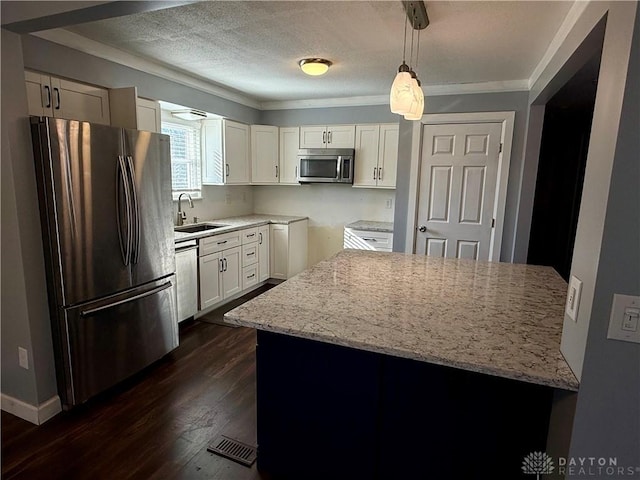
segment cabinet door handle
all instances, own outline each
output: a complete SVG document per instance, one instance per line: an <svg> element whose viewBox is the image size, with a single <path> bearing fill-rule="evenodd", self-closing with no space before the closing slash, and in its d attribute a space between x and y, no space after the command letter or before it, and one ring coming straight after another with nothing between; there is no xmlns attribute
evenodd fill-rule
<svg viewBox="0 0 640 480"><path fill-rule="evenodd" d="M275 175L277 179L279 176L279 167L277 164L275 167L276 174Z"/></svg>
<svg viewBox="0 0 640 480"><path fill-rule="evenodd" d="M297 180L298 177L298 167L296 164L295 169L295 176Z"/></svg>
<svg viewBox="0 0 640 480"><path fill-rule="evenodd" d="M46 92L46 103L45 108L50 108L51 106L51 91L50 86L46 85L45 84L44 88Z"/></svg>
<svg viewBox="0 0 640 480"><path fill-rule="evenodd" d="M222 273L223 271L223 259L219 259L219 272Z"/></svg>
<svg viewBox="0 0 640 480"><path fill-rule="evenodd" d="M229 175L229 164L227 164L229 163L225 164L225 169L226 177L230 176Z"/></svg>
<svg viewBox="0 0 640 480"><path fill-rule="evenodd" d="M223 271L226 272L227 270L227 259L225 258L223 258L223 264L224 266Z"/></svg>
<svg viewBox="0 0 640 480"><path fill-rule="evenodd" d="M60 92L58 88L55 88L53 89L56 94L57 104L55 107L56 110L59 110L61 105Z"/></svg>
<svg viewBox="0 0 640 480"><path fill-rule="evenodd" d="M330 130L328 133L328 143L332 143L332 133Z"/></svg>
<svg viewBox="0 0 640 480"><path fill-rule="evenodd" d="M323 142L321 143L325 144L327 143L326 140L326 131L324 131L323 134Z"/></svg>
<svg viewBox="0 0 640 480"><path fill-rule="evenodd" d="M263 240L262 232L259 232L259 244L262 244Z"/></svg>
<svg viewBox="0 0 640 480"><path fill-rule="evenodd" d="M380 167L378 169L378 180L382 180L382 173L383 169L384 168Z"/></svg>
<svg viewBox="0 0 640 480"><path fill-rule="evenodd" d="M377 168L374 167L373 172L373 180L376 180L377 176Z"/></svg>

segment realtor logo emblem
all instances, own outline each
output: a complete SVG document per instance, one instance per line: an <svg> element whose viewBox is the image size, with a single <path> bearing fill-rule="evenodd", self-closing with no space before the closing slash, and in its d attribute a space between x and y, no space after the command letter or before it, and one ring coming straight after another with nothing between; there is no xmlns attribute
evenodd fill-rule
<svg viewBox="0 0 640 480"><path fill-rule="evenodd" d="M553 473L554 465L552 458L548 456L545 452L532 452L523 459L521 468L525 474L536 474L536 480L540 480L540 475L544 475Z"/></svg>

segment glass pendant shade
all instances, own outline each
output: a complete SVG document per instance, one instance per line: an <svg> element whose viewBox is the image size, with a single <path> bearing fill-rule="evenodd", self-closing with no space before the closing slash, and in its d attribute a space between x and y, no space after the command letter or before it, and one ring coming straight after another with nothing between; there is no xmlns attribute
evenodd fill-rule
<svg viewBox="0 0 640 480"><path fill-rule="evenodd" d="M414 98L414 100L411 105L409 112L404 115L405 120L419 120L422 118L424 111L424 94L419 81L416 79L412 79L412 87Z"/></svg>
<svg viewBox="0 0 640 480"><path fill-rule="evenodd" d="M400 114L404 114L408 112L413 99L412 78L409 72L408 66L403 62L393 82L390 93L390 108L392 113Z"/></svg>

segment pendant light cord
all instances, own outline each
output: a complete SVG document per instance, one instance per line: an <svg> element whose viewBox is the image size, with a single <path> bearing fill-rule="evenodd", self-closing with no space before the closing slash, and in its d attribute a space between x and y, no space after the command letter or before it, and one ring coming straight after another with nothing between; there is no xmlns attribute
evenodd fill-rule
<svg viewBox="0 0 640 480"><path fill-rule="evenodd" d="M410 61L409 65L411 69L411 64L413 61L413 46L414 40L413 42L414 36L414 31L415 29L413 27L413 19L415 16L415 9L414 7L413 12L411 38L410 60Z"/></svg>
<svg viewBox="0 0 640 480"><path fill-rule="evenodd" d="M418 29L417 42L417 47L416 49L417 51L416 55L415 70L417 70L419 57L420 36L420 29Z"/></svg>
<svg viewBox="0 0 640 480"><path fill-rule="evenodd" d="M408 20L408 16L406 14L405 17L404 35L403 40L403 63L407 63L405 62L406 56L406 33Z"/></svg>

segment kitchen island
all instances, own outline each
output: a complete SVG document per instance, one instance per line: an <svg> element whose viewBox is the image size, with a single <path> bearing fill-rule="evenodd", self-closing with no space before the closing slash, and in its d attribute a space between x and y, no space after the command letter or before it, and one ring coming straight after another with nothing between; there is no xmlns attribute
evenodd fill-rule
<svg viewBox="0 0 640 480"><path fill-rule="evenodd" d="M553 389L576 391L579 385L559 351L566 283L549 267L448 259L391 253L345 250L225 315L229 322L258 329L257 372L259 468L284 478L452 478L460 473L467 478L488 478L485 473L495 471L519 478L522 458L532 450L544 451Z"/></svg>

